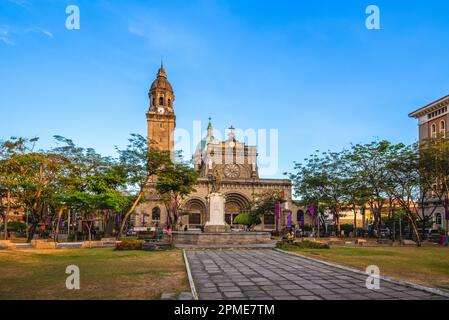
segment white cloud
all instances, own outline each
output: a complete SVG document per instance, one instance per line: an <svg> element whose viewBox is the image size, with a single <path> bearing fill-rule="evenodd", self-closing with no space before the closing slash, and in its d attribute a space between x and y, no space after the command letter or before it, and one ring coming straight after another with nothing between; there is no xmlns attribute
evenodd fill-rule
<svg viewBox="0 0 449 320"><path fill-rule="evenodd" d="M10 30L9 26L5 25L0 25L0 41L7 45L15 45L15 44L12 40L10 34Z"/></svg>
<svg viewBox="0 0 449 320"><path fill-rule="evenodd" d="M54 37L53 33L45 29L38 27L32 27L34 28L29 28L25 30L25 33L36 32L34 33L42 34L46 36L51 39Z"/></svg>
<svg viewBox="0 0 449 320"><path fill-rule="evenodd" d="M148 40L151 46L161 51L177 49L182 51L186 54L194 54L203 48L204 48L204 44L199 35L192 31L188 30L186 26L176 25L171 21L170 23L163 23L152 17L151 19L140 19L140 21L133 21L129 23L128 32L134 35Z"/></svg>
<svg viewBox="0 0 449 320"><path fill-rule="evenodd" d="M30 6L30 4L28 0L8 0L9 2L19 6L23 8L27 8L27 10Z"/></svg>
<svg viewBox="0 0 449 320"><path fill-rule="evenodd" d="M0 42L2 42L7 45L11 45L11 46L16 44L14 40L13 39L13 35L17 37L25 35L30 33L34 33L42 35L50 39L53 39L54 37L53 33L43 28L39 27L33 27L24 29L12 28L8 25L0 25Z"/></svg>

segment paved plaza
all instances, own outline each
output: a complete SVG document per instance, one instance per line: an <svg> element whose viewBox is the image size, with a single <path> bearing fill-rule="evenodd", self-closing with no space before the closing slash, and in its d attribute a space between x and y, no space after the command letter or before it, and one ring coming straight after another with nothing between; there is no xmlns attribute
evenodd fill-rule
<svg viewBox="0 0 449 320"><path fill-rule="evenodd" d="M361 274L327 265L319 262L273 250L188 250L187 255L196 288L200 299L209 300L220 300L224 299L235 300L247 299L256 300L342 300L393 299L419 300L426 299L446 299L445 297L399 284L381 280L380 285L380 290L370 290L366 288L367 275Z"/></svg>

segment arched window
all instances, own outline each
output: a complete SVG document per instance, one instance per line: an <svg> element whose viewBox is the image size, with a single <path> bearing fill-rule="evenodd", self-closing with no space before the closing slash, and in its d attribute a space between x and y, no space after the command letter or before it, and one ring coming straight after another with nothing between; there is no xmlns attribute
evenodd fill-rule
<svg viewBox="0 0 449 320"><path fill-rule="evenodd" d="M171 107L171 100L169 97L168 102L168 106Z"/></svg>
<svg viewBox="0 0 449 320"><path fill-rule="evenodd" d="M437 213L435 217L435 222L437 225L441 225L442 223L442 215L439 213Z"/></svg>
<svg viewBox="0 0 449 320"><path fill-rule="evenodd" d="M156 105L156 101L154 97L152 99L152 105L155 106Z"/></svg>
<svg viewBox="0 0 449 320"><path fill-rule="evenodd" d="M159 99L159 105L164 105L164 99L165 98L161 97Z"/></svg>
<svg viewBox="0 0 449 320"><path fill-rule="evenodd" d="M155 207L154 209L153 207L152 214L152 221L160 221L160 214L161 212L159 207Z"/></svg>
<svg viewBox="0 0 449 320"><path fill-rule="evenodd" d="M443 119L440 123L440 133L444 135L442 136L445 136L446 129L445 122Z"/></svg>
<svg viewBox="0 0 449 320"><path fill-rule="evenodd" d="M431 129L431 137L434 138L436 137L436 124L432 124Z"/></svg>

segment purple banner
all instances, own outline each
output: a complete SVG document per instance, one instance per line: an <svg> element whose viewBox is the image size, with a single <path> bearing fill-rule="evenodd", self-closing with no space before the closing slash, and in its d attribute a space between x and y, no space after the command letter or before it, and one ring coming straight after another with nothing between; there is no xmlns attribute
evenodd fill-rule
<svg viewBox="0 0 449 320"><path fill-rule="evenodd" d="M275 205L275 216L276 220L279 220L281 211L281 206L279 202L278 201Z"/></svg>
<svg viewBox="0 0 449 320"><path fill-rule="evenodd" d="M287 227L291 227L292 225L292 212L289 212L287 216Z"/></svg>
<svg viewBox="0 0 449 320"><path fill-rule="evenodd" d="M309 208L310 216L312 220L314 219L315 209L315 208L314 204L311 204Z"/></svg>

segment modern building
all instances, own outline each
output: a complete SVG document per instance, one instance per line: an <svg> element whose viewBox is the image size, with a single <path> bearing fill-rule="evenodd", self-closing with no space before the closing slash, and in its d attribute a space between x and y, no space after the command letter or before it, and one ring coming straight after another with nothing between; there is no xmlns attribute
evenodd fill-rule
<svg viewBox="0 0 449 320"><path fill-rule="evenodd" d="M448 130L447 126L449 122L449 114L448 110L449 104L449 94L409 114L409 116L418 120L419 134L419 142L429 138L436 137L440 134L445 135ZM438 200L430 197L426 202L430 204L425 209L424 214L433 220L435 229L440 228L446 228L447 224L443 205L439 206L434 210L435 205L434 202ZM420 211L420 215L422 215L421 210Z"/></svg>
<svg viewBox="0 0 449 320"><path fill-rule="evenodd" d="M292 203L292 185L289 179L266 179L259 177L256 146L248 145L236 139L233 127L229 128L227 140L220 141L214 138L212 124L209 119L207 135L202 139L193 155L193 163L200 176L194 192L184 199L181 206L182 211L190 213L183 216L181 223L189 228L198 228L204 225L208 219L209 212L208 197L214 185L225 197L225 221L232 226L234 218L243 210L260 194L273 191L282 194L286 200L280 220L280 227L286 224L290 212L293 224L297 224L298 214L304 213ZM150 147L173 152L174 144L174 132L176 125L176 117L174 109L175 95L162 64L151 87L149 93L150 106L146 115ZM144 201L136 208L133 222L135 226L164 226L167 222L167 212L155 188L155 180L151 178L147 185L144 195ZM255 229L264 230L272 230L276 227L273 214L269 214L264 217L262 224Z"/></svg>

